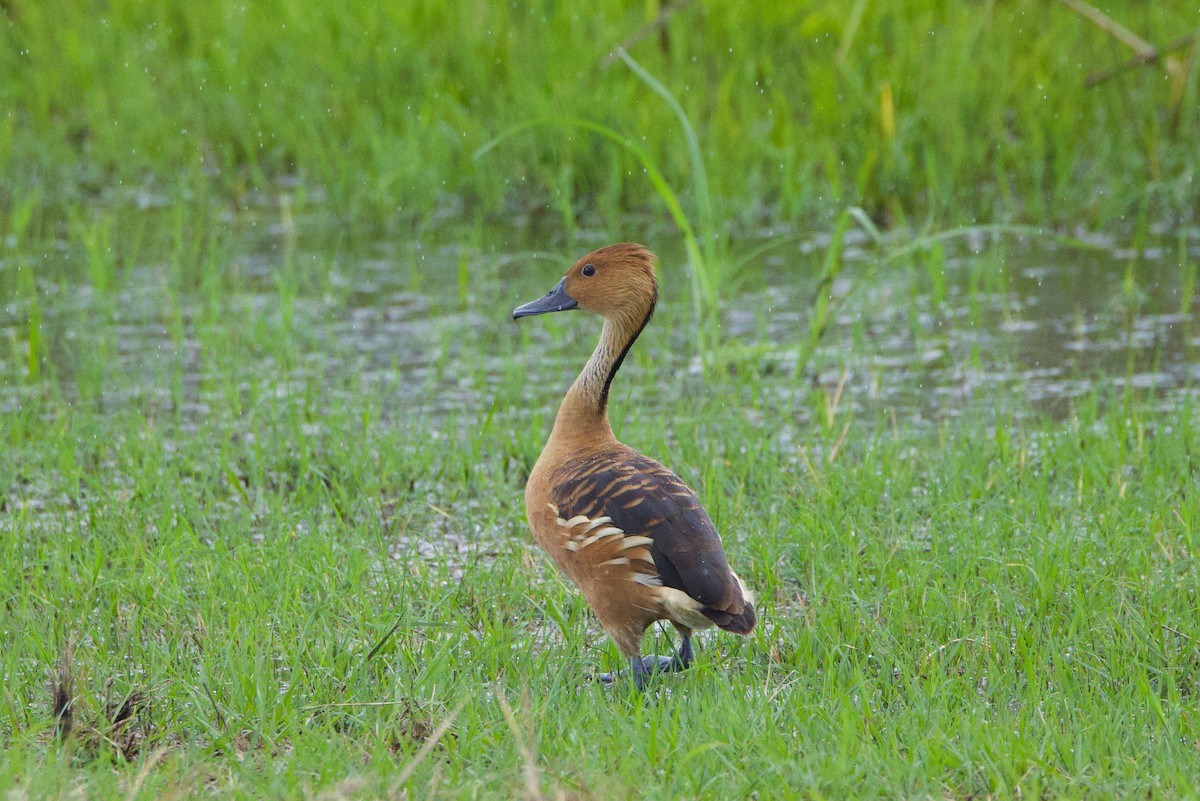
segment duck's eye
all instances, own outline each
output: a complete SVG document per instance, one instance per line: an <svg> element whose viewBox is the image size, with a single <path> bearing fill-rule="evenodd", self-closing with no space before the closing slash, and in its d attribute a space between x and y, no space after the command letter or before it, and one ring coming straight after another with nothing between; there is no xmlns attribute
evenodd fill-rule
<svg viewBox="0 0 1200 801"><path fill-rule="evenodd" d="M589 263L583 266L582 270L582 274L585 276L590 277L594 275L596 271L595 265Z"/></svg>

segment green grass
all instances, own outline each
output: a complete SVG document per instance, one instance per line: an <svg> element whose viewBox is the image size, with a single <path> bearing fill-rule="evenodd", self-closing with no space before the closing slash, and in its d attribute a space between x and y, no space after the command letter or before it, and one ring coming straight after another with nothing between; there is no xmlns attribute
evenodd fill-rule
<svg viewBox="0 0 1200 801"><path fill-rule="evenodd" d="M624 369L614 396L614 421L624 439L669 462L699 490L739 571L760 596L762 624L752 637L705 636L695 670L657 682L646 694L582 681L620 661L580 600L532 545L523 520L522 489L557 400L596 332L578 316L521 326L497 320L494 310L537 295L554 267L514 273L486 257L488 246L461 262L472 281L427 286L425 298L442 311L393 340L395 359L416 348L428 357L428 371L394 370L361 343L384 331L383 302L355 295L370 273L360 265L350 289L293 284L289 272L262 283L247 268L226 275L229 292L176 288L167 276L146 288L133 272L74 309L59 299L47 309L42 372L8 380L0 460L3 623L0 786L24 796L289 797L646 797L1074 797L1187 796L1198 783L1196 695L1200 653L1197 593L1196 410L1183 394L1164 407L1152 393L1098 391L1072 403L1061 421L1032 414L1019 404L931 424L855 409L835 386L813 385L799 372L692 375L677 344L691 318L681 277L666 285L664 308ZM167 352L157 360L122 361L123 325L161 325ZM73 700L71 736L57 741L50 689L63 673ZM353 319L358 332L329 337L329 322Z"/></svg>
<svg viewBox="0 0 1200 801"><path fill-rule="evenodd" d="M700 232L706 242L763 222L828 226L841 207L858 205L889 227L930 219L941 225L1001 221L1104 226L1134 215L1139 204L1195 222L1200 62L1179 51L1179 69L1141 68L1088 90L1086 78L1129 57L1127 48L1062 5L1041 0L968 3L916 0L853 4L826 0L780 9L772 3L693 4L673 15L663 31L641 39L634 35L657 14L657 4L599 3L584 13L569 5L441 2L314 4L291 0L98 4L64 0L13 0L0 11L0 100L9 111L0 125L0 211L10 215L36 193L40 204L59 208L103 197L155 199L188 184L190 194L237 206L278 195L281 180L329 200L339 212L376 226L463 208L500 219L531 210L554 215L571 231L600 214L612 227L626 208L661 208L637 155L583 129L536 128L506 144L500 156L479 162L472 155L506 129L549 117L586 120L635 141L694 215L720 229ZM1113 17L1151 42L1164 43L1198 27L1192 2L1123 0L1104 5ZM623 43L645 74L608 56ZM707 190L696 167L698 155L708 165Z"/></svg>

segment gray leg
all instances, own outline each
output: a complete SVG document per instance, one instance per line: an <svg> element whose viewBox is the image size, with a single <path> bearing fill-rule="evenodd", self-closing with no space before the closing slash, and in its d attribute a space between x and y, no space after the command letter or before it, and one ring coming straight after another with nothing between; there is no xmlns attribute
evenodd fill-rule
<svg viewBox="0 0 1200 801"><path fill-rule="evenodd" d="M597 679L606 684L614 684L627 676L632 677L635 684L639 689L643 688L648 677L657 672L664 672L673 670L673 658L662 656L639 656L630 659L630 669L607 673L598 674Z"/></svg>
<svg viewBox="0 0 1200 801"><path fill-rule="evenodd" d="M694 658L690 636L685 636L674 657L669 657L657 655L631 658L629 669L610 673L599 674L597 678L605 684L612 684L629 675L639 689L643 689L647 679L655 673L664 672L678 672L688 669Z"/></svg>
<svg viewBox="0 0 1200 801"><path fill-rule="evenodd" d="M665 669L672 671L680 671L685 670L692 664L694 657L694 652L692 646L690 633L682 635L680 645L677 650L674 658L670 659L668 665Z"/></svg>
<svg viewBox="0 0 1200 801"><path fill-rule="evenodd" d="M600 674L596 677L605 684L612 684L628 675L632 677L635 684L639 689L643 688L648 677L657 672L679 672L687 669L694 661L694 653L691 641L692 630L675 624L681 636L681 642L673 657L660 656L656 655L643 657L639 656L630 659L630 669Z"/></svg>

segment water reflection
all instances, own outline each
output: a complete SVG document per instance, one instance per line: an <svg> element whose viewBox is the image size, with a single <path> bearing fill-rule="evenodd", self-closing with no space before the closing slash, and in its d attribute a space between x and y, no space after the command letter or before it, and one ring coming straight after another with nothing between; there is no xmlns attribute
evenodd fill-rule
<svg viewBox="0 0 1200 801"><path fill-rule="evenodd" d="M552 406L591 345L594 327L568 324L518 329L507 318L512 305L535 295L569 263L519 245L465 245L453 235L399 245L385 239L356 248L354 255L320 250L284 252L277 239L265 234L262 243L239 262L237 294L223 297L215 314L200 293L172 295L158 267L146 266L133 271L114 294L46 282L39 287L48 370L64 393L111 409L131 402L203 417L220 405L229 380L267 382L282 388L317 379L334 394L382 387L402 412L478 411L488 386L517 370L533 390L534 402ZM1139 255L1113 247L1083 250L1035 239L947 243L940 253L887 262L861 239L849 240L844 267L831 285L815 281L828 237L816 237L772 249L741 273L743 291L722 299L722 337L758 346L744 367L779 394L840 385L849 408L927 419L965 414L973 409L1060 412L1100 381L1155 390L1167 404L1200 383L1200 329L1178 247L1158 246ZM652 333L640 345L659 368L685 374L695 366L682 254L664 248L663 306ZM40 391L26 380L30 302L10 297L0 309L0 410L13 412L25 393ZM803 351L814 295L829 292L831 317L814 354ZM288 285L286 270L298 264L321 279ZM1192 233L1188 259L1197 262L1200 235Z"/></svg>

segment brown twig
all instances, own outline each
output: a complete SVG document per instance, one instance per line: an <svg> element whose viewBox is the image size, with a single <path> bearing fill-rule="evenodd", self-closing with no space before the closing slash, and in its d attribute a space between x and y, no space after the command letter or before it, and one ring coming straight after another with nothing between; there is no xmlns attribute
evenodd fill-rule
<svg viewBox="0 0 1200 801"><path fill-rule="evenodd" d="M1086 79L1085 86L1091 88L1107 81L1127 71L1143 66L1161 61L1163 55L1188 46L1194 44L1196 38L1192 33L1177 38L1148 54L1140 53L1112 68L1093 74Z"/></svg>
<svg viewBox="0 0 1200 801"><path fill-rule="evenodd" d="M674 14L684 10L692 4L695 0L680 0L676 2L670 3L660 9L655 19L645 25L613 49L601 63L601 69L607 69L618 60L620 50L628 51L639 42L664 26Z"/></svg>
<svg viewBox="0 0 1200 801"><path fill-rule="evenodd" d="M54 718L56 735L60 740L64 740L72 733L74 718L73 714L74 698L73 653L73 644L69 640L61 655L55 679L52 684L52 710Z"/></svg>
<svg viewBox="0 0 1200 801"><path fill-rule="evenodd" d="M462 710L467 702L465 698L452 710L444 720L439 723L432 733L425 741L414 757L405 765L392 785L394 793L399 792L404 784L416 769L429 755L437 746L442 737L448 732L456 717ZM401 797L407 797L406 793Z"/></svg>
<svg viewBox="0 0 1200 801"><path fill-rule="evenodd" d="M1137 52L1139 56L1147 58L1156 57L1156 49L1152 44L1118 23L1106 14L1083 0L1059 0L1064 4L1094 24L1107 32Z"/></svg>

